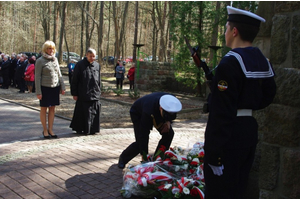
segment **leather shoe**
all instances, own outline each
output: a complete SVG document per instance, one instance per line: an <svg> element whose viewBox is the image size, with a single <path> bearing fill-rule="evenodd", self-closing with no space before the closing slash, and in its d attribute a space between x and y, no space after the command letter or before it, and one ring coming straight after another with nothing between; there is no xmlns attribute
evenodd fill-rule
<svg viewBox="0 0 300 200"><path fill-rule="evenodd" d="M118 166L120 169L124 169L126 164L124 162L121 156L119 157Z"/></svg>
<svg viewBox="0 0 300 200"><path fill-rule="evenodd" d="M50 139L52 137L50 135L46 136L45 137L44 132L42 132L43 137L46 139Z"/></svg>
<svg viewBox="0 0 300 200"><path fill-rule="evenodd" d="M57 138L57 135L53 134L55 135L51 135L49 131L48 133L50 137L51 136L53 138Z"/></svg>

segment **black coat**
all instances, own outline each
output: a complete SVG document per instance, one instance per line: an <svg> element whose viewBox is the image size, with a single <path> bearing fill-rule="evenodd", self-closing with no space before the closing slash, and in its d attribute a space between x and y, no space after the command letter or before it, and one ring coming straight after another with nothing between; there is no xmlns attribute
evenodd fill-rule
<svg viewBox="0 0 300 200"><path fill-rule="evenodd" d="M130 110L130 113L132 117L133 123L135 123L135 119L141 123L140 129L140 133L147 132L153 128L153 125L158 125L165 122L165 121L161 115L160 110L160 106L159 101L162 96L169 93L160 92L156 92L151 94L144 96L136 101L135 101Z"/></svg>
<svg viewBox="0 0 300 200"><path fill-rule="evenodd" d="M100 66L97 62L89 63L87 59L85 57L84 59L80 61L75 65L71 86L71 95L73 96L77 96L79 101L93 101L100 100L101 91L100 88L101 83L100 70Z"/></svg>
<svg viewBox="0 0 300 200"><path fill-rule="evenodd" d="M2 63L1 68L2 76L8 76L9 75L9 71L10 65L11 64L9 60L7 60L7 61Z"/></svg>
<svg viewBox="0 0 300 200"><path fill-rule="evenodd" d="M15 58L11 60L10 63L11 63L10 66L10 74L12 75L16 72L17 64L17 59Z"/></svg>
<svg viewBox="0 0 300 200"><path fill-rule="evenodd" d="M15 75L15 79L18 80L22 79L23 77L24 79L24 75L26 67L26 66L25 62L18 62L16 69Z"/></svg>

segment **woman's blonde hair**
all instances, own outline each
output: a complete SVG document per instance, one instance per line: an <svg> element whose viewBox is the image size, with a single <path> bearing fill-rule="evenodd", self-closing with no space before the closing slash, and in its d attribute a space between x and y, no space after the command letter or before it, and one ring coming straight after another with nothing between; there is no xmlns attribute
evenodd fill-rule
<svg viewBox="0 0 300 200"><path fill-rule="evenodd" d="M52 41L49 40L45 42L42 47L42 52L45 53L47 52L47 50L49 47L54 49L54 56L56 52L55 43Z"/></svg>

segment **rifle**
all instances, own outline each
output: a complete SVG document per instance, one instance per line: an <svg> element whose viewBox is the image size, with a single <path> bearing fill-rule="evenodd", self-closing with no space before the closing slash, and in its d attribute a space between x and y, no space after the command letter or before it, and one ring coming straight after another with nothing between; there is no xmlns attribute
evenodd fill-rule
<svg viewBox="0 0 300 200"><path fill-rule="evenodd" d="M206 63L207 62L202 61L197 53L198 46L196 49L191 47L191 46L187 38L184 36L185 41L191 53L191 57L192 57L195 63L198 68L202 68L205 74L206 79L208 80L212 80L213 75L209 68L208 67Z"/></svg>

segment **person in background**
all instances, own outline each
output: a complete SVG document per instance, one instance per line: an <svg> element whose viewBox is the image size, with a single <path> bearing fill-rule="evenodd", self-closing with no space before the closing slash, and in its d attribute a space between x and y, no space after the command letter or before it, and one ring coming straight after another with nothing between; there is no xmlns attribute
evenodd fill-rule
<svg viewBox="0 0 300 200"><path fill-rule="evenodd" d="M116 70L117 66L119 66L120 59L119 61L118 59L115 67L114 70L114 77L116 77Z"/></svg>
<svg viewBox="0 0 300 200"><path fill-rule="evenodd" d="M35 93L36 89L35 88L35 79L33 83L32 93ZM32 57L33 62L34 66L37 58L36 57L36 56L32 56L31 59Z"/></svg>
<svg viewBox="0 0 300 200"><path fill-rule="evenodd" d="M32 93L34 81L35 75L34 76L35 70L35 63L34 65L35 61L34 58L29 58L28 63L29 63L29 67L28 65L26 72L24 73L25 77L26 84L28 89L28 93Z"/></svg>
<svg viewBox="0 0 300 200"><path fill-rule="evenodd" d="M15 53L13 53L11 54L10 67L10 72L9 76L10 80L10 85L14 87L16 87L15 76L15 74L17 66L17 61L18 61Z"/></svg>
<svg viewBox="0 0 300 200"><path fill-rule="evenodd" d="M249 174L254 160L256 147L258 140L258 125L256 120L252 115L252 111L262 109L271 104L276 93L276 85L274 79L275 74L271 65L268 60L257 47L253 47L252 43L259 30L260 23L266 20L250 12L229 6L227 6L228 16L226 26L225 37L226 45L232 49L222 59L216 69L211 85L211 95L209 101L209 116L205 132L205 141L204 148L205 152L204 163L205 189L205 198L220 199L242 199L246 190Z"/></svg>
<svg viewBox="0 0 300 200"><path fill-rule="evenodd" d="M17 88L19 89L19 93L25 93L25 83L24 76L26 65L24 61L24 57L21 56L18 61L15 75L16 85L17 83Z"/></svg>
<svg viewBox="0 0 300 200"><path fill-rule="evenodd" d="M65 87L58 62L55 56L56 49L54 42L48 40L43 44L42 49L42 57L36 60L35 71L35 79L36 93L37 97L40 101L40 108L41 106L40 115L40 119L43 127L43 131L42 133L45 139L49 139L52 137L57 138L53 131L53 127L55 111L56 106L60 105L60 101L59 97L60 93L64 95L65 93ZM46 120L47 113L48 109L48 128L47 125L47 118Z"/></svg>
<svg viewBox="0 0 300 200"><path fill-rule="evenodd" d="M76 61L73 59L71 59L71 60L67 67L68 67L68 71L69 81L70 86L71 84L72 78L75 66Z"/></svg>
<svg viewBox="0 0 300 200"><path fill-rule="evenodd" d="M90 134L94 134L100 131L100 113L101 107L100 98L101 92L100 87L101 83L100 70L100 65L95 61L96 53L95 49L89 48L86 53L86 57L82 60L77 63L75 67L71 84L71 94L76 103L72 120L70 126L77 134L84 134L88 135Z"/></svg>
<svg viewBox="0 0 300 200"><path fill-rule="evenodd" d="M3 62L0 68L1 73L2 71L3 83L1 88L4 89L8 89L10 85L9 73L10 69L10 64L11 64L9 60L8 61L8 57L9 56L5 55L3 57Z"/></svg>
<svg viewBox="0 0 300 200"><path fill-rule="evenodd" d="M167 93L161 92L157 92L155 93L149 94L135 101L130 110L130 114L134 129L135 141L125 149L119 157L118 167L122 169L126 167L124 166L132 159L139 154L142 156L148 154L148 147L150 130L152 130L153 126L158 130L162 137L158 144L154 154L161 148L169 149L174 136L174 132L171 125L172 121L176 119L177 113L182 109L182 105L180 101L174 96Z"/></svg>
<svg viewBox="0 0 300 200"><path fill-rule="evenodd" d="M130 85L130 90L134 90L134 86L135 74L135 65L136 65L134 62L128 72L127 77L129 79Z"/></svg>
<svg viewBox="0 0 300 200"><path fill-rule="evenodd" d="M116 81L117 89L121 89L122 91L124 77L125 71L125 67L123 65L122 61L119 61L119 65L117 66L116 67ZM120 88L119 86L120 84Z"/></svg>

